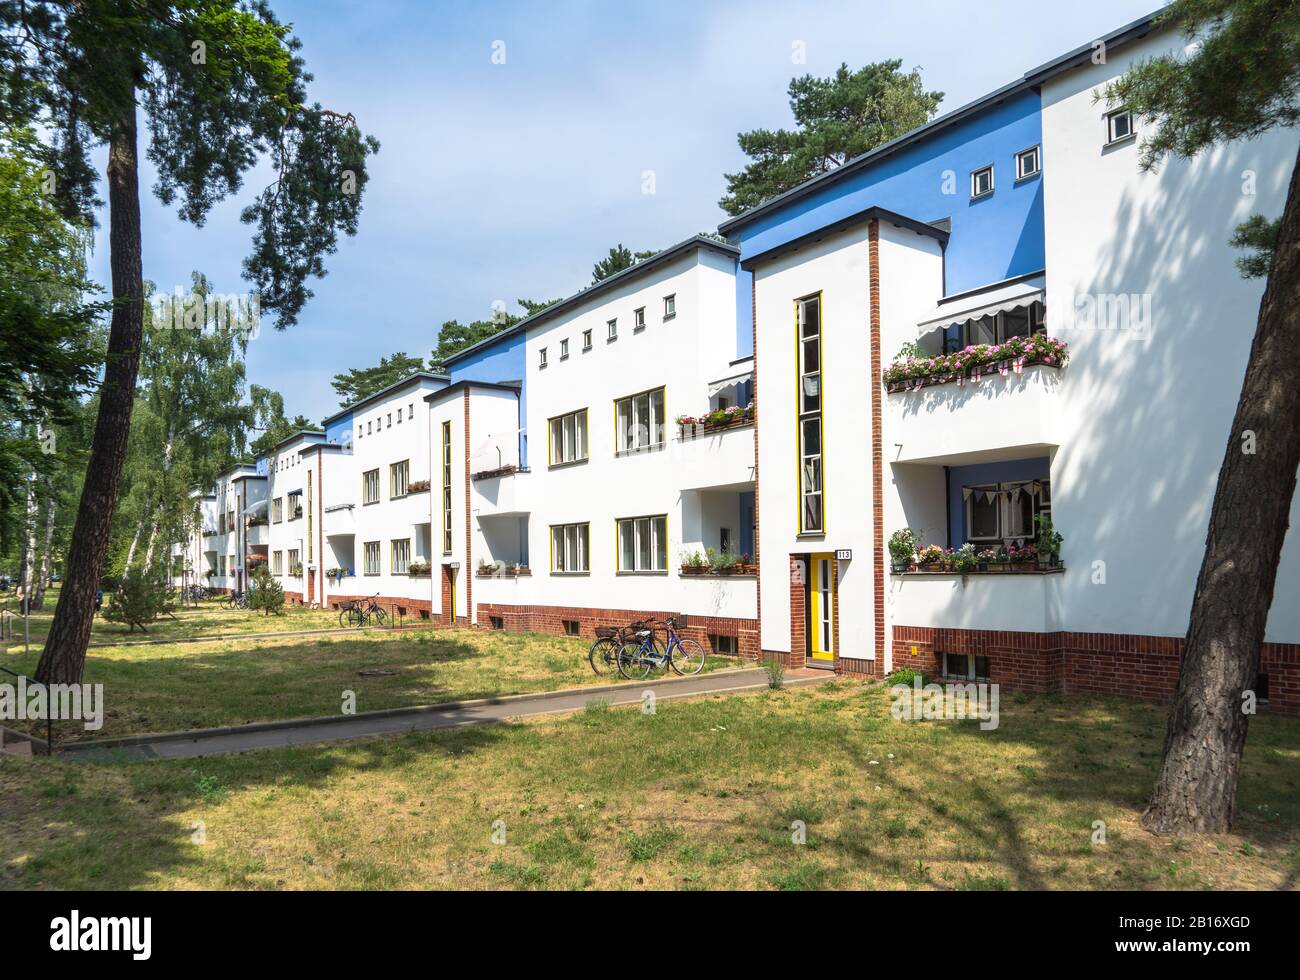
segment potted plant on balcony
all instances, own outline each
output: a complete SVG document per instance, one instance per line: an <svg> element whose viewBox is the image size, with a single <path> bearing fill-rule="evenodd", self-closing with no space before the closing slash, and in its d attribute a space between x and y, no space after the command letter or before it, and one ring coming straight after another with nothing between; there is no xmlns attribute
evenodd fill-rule
<svg viewBox="0 0 1300 980"><path fill-rule="evenodd" d="M430 481L426 479L410 482L407 486L407 494L411 494L421 492L427 492L430 488Z"/></svg>
<svg viewBox="0 0 1300 980"><path fill-rule="evenodd" d="M752 556L748 553L742 553L739 557L735 570L735 574L752 575L757 575L758 571L758 565L752 561Z"/></svg>
<svg viewBox="0 0 1300 980"><path fill-rule="evenodd" d="M681 566L681 575L703 575L707 573L709 565L705 557L697 549L683 558Z"/></svg>
<svg viewBox="0 0 1300 980"><path fill-rule="evenodd" d="M1059 565L1060 557L1060 549L1063 542L1063 536L1055 530L1050 515L1039 514L1035 516L1035 523L1037 530L1037 538L1036 543L1038 554L1038 563L1040 568L1054 568Z"/></svg>
<svg viewBox="0 0 1300 980"><path fill-rule="evenodd" d="M303 510L302 505L298 504L293 510L292 519L300 519L303 515Z"/></svg>
<svg viewBox="0 0 1300 980"><path fill-rule="evenodd" d="M1018 547L1014 544L1008 547L1008 555L1011 565L1018 570L1026 570L1036 565L1038 558L1038 553L1036 547L1032 545Z"/></svg>
<svg viewBox="0 0 1300 980"><path fill-rule="evenodd" d="M303 573L303 566L301 562L292 565L289 570L289 576L301 577Z"/></svg>
<svg viewBox="0 0 1300 980"><path fill-rule="evenodd" d="M712 548L706 548L706 554L711 572L718 575L732 575L738 563L738 557L730 552L719 552Z"/></svg>
<svg viewBox="0 0 1300 980"><path fill-rule="evenodd" d="M979 568L979 560L974 543L967 542L958 549L952 552L950 559L952 570L961 575L963 587L966 583L967 576Z"/></svg>
<svg viewBox="0 0 1300 980"><path fill-rule="evenodd" d="M901 574L907 571L913 565L920 533L909 528L901 528L892 533L889 539L888 546L891 559L891 567L894 574Z"/></svg>
<svg viewBox="0 0 1300 980"><path fill-rule="evenodd" d="M990 571L994 565L999 562L999 553L997 549L985 549L977 552L978 571L982 573L986 573Z"/></svg>
<svg viewBox="0 0 1300 980"><path fill-rule="evenodd" d="M918 570L935 571L939 569L945 557L945 550L938 545L932 544L919 549L917 553L917 564Z"/></svg>
<svg viewBox="0 0 1300 980"><path fill-rule="evenodd" d="M531 571L528 565L516 562L511 564L511 573L517 577L525 577L531 575Z"/></svg>
<svg viewBox="0 0 1300 980"><path fill-rule="evenodd" d="M408 575L415 577L426 577L430 575L431 571L431 566L429 562L421 561L413 561L408 564Z"/></svg>

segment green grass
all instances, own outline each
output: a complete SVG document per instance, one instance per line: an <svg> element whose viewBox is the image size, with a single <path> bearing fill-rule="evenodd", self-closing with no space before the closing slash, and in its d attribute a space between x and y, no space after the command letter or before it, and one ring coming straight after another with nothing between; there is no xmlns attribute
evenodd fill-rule
<svg viewBox="0 0 1300 980"><path fill-rule="evenodd" d="M57 740L68 741L337 714L343 711L345 691L354 692L356 712L405 706L554 690L623 680L616 675L596 677L588 666L586 641L567 637L457 629L441 629L287 638L92 648L88 653L83 682L104 685L105 722L101 731L85 732L75 722L58 725ZM0 665L33 674L38 654L0 656ZM733 664L725 658L708 658L706 671ZM40 724L14 725L43 735ZM359 676L362 670L386 671L385 676Z"/></svg>
<svg viewBox="0 0 1300 980"><path fill-rule="evenodd" d="M1166 709L1122 700L1031 697L1004 701L999 729L982 733L976 723L894 721L886 689L845 682L735 697L663 702L651 716L634 707L587 711L560 718L205 759L103 764L0 758L0 888L81 888L848 889L1295 889L1300 878L1300 722L1266 714L1253 719L1241 777L1238 826L1232 834L1175 841L1148 835L1137 825L1159 763ZM1105 821L1107 844L1091 843L1096 820ZM790 827L796 819L806 824L803 844ZM207 843L192 840L200 823Z"/></svg>

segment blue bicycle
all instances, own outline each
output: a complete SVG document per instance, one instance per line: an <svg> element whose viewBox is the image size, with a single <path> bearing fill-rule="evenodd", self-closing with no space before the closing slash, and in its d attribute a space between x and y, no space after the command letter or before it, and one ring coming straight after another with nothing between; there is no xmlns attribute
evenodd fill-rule
<svg viewBox="0 0 1300 980"><path fill-rule="evenodd" d="M658 671L666 670L669 666L679 675L694 675L701 671L705 662L705 651L699 643L689 638L683 638L677 633L677 617L670 617L661 624L652 624L632 633L632 639L618 647L617 662L619 673L628 680L641 680ZM666 643L660 646L656 634L660 630L665 633Z"/></svg>

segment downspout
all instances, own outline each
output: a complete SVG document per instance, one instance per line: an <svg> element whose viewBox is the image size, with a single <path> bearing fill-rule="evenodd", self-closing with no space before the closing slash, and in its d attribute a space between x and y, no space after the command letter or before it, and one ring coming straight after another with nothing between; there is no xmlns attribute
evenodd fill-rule
<svg viewBox="0 0 1300 980"><path fill-rule="evenodd" d="M323 498L324 494L323 483L323 457L321 448L318 444L317 461L317 505L318 509L317 524L316 578L317 590L321 609L326 609L323 538Z"/></svg>
<svg viewBox="0 0 1300 980"><path fill-rule="evenodd" d="M945 539L947 548L952 548L952 540L951 529L952 525L951 516L951 478L950 467L946 465L943 467L944 472L945 494Z"/></svg>

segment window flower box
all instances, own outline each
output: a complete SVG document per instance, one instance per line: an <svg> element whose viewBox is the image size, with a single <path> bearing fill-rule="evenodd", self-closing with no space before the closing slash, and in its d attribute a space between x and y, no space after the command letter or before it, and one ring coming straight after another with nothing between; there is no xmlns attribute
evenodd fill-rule
<svg viewBox="0 0 1300 980"><path fill-rule="evenodd" d="M984 344L968 346L963 350L930 358L909 357L892 365L882 373L882 380L890 393L910 391L931 385L980 380L984 375L1021 373L1025 367L1039 365L1061 368L1068 362L1069 352L1067 342L1039 334L1033 336L1012 338L1001 344Z"/></svg>
<svg viewBox="0 0 1300 980"><path fill-rule="evenodd" d="M481 471L472 474L471 479L475 481L486 479L496 478L516 473L520 468L514 464L506 464L506 465L493 469Z"/></svg>
<svg viewBox="0 0 1300 980"><path fill-rule="evenodd" d="M412 577L427 577L431 575L432 567L430 563L421 561L413 561L408 564L407 569L407 574Z"/></svg>
<svg viewBox="0 0 1300 980"><path fill-rule="evenodd" d="M682 430L695 429L707 433L741 427L752 424L756 417L756 406L752 403L746 406L735 406L725 409L714 410L699 416L681 415L676 418L676 422Z"/></svg>

